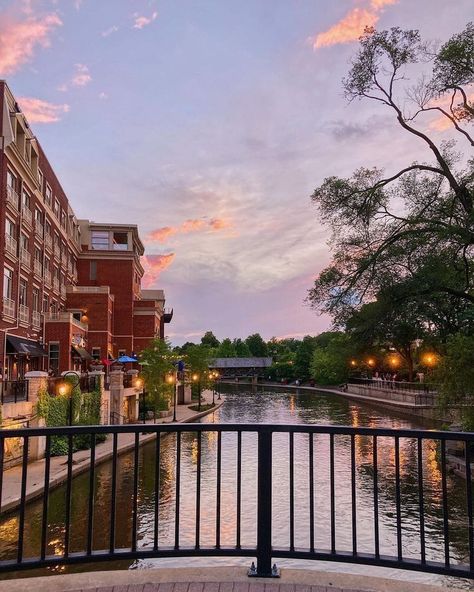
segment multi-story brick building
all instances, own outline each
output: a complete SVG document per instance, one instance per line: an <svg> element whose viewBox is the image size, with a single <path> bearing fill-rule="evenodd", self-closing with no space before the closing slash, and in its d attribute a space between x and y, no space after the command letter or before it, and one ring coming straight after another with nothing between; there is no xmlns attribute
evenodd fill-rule
<svg viewBox="0 0 474 592"><path fill-rule="evenodd" d="M164 336L164 323L171 320L172 312L164 312L164 292L141 290L143 271L140 260L144 250L136 225L99 224L77 219L64 191L52 168L6 83L0 81L0 240L0 264L3 270L0 327L0 364L3 374L14 380L30 370L52 369L56 372L87 366L91 356L97 359L109 359L139 351L155 336Z"/></svg>

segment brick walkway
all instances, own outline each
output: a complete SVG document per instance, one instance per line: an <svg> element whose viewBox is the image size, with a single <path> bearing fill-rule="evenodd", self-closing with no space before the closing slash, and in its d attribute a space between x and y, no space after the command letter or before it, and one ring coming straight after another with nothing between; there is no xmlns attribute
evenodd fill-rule
<svg viewBox="0 0 474 592"><path fill-rule="evenodd" d="M78 590L73 592L364 592L359 589L347 588L340 588L332 586L314 586L295 584L257 583L230 582L210 582L206 583L168 583L120 585L112 587L106 587Z"/></svg>

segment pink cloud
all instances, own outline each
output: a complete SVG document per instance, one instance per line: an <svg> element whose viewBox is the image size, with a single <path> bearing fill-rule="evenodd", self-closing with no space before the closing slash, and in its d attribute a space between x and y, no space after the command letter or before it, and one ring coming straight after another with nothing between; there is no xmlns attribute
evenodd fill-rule
<svg viewBox="0 0 474 592"><path fill-rule="evenodd" d="M231 221L219 218L215 218L208 220L202 218L200 219L188 219L179 226L172 227L170 226L161 227L152 231L148 234L148 241L157 241L163 243L167 241L171 237L177 234L185 234L203 231L218 231L233 227L232 226Z"/></svg>
<svg viewBox="0 0 474 592"><path fill-rule="evenodd" d="M368 8L362 8L356 7L351 10L337 23L324 32L317 35L313 42L314 49L350 42L357 41L363 33L366 27L374 27L380 18L379 13L387 6L395 4L399 0L371 0Z"/></svg>
<svg viewBox="0 0 474 592"><path fill-rule="evenodd" d="M142 262L145 272L142 282L142 285L146 288L153 286L158 279L161 273L171 265L175 257L175 253L171 253L163 255L147 255L142 257Z"/></svg>
<svg viewBox="0 0 474 592"><path fill-rule="evenodd" d="M16 71L24 64L31 61L38 46L45 48L50 46L50 37L52 32L58 27L62 25L62 21L57 14L50 14L40 18L29 17L24 20L17 20L4 14L0 18L0 74L5 75L11 74Z"/></svg>
<svg viewBox="0 0 474 592"><path fill-rule="evenodd" d="M149 17L144 16L140 15L137 13L134 14L134 23L133 28L138 29L142 29L146 26L152 23L157 18L158 14L157 12L153 12L151 16Z"/></svg>
<svg viewBox="0 0 474 592"><path fill-rule="evenodd" d="M52 123L60 121L62 115L69 111L69 105L65 104L54 104L40 99L27 97L22 97L17 99L20 106L26 117L30 123Z"/></svg>
<svg viewBox="0 0 474 592"><path fill-rule="evenodd" d="M72 79L72 85L77 86L85 86L91 82L92 78L90 74L87 66L83 64L76 64L75 67L76 71Z"/></svg>

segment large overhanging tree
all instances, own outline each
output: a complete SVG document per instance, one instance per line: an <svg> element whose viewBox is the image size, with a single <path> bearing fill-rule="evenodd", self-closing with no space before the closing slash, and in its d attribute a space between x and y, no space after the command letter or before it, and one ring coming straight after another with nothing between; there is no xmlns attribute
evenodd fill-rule
<svg viewBox="0 0 474 592"><path fill-rule="evenodd" d="M468 24L464 30L435 51L421 41L418 31L395 28L388 31L366 30L348 76L343 82L345 94L349 101L360 99L376 102L388 110L407 134L427 149L427 162L408 163L401 170L386 172L376 168L360 168L348 179L328 177L312 196L322 219L332 230L333 262L319 276L309 294L309 301L317 310L329 312L341 326L365 302L373 301L382 290L402 284L407 298L449 298L468 306L474 304L474 268L472 260L474 245L474 169L472 125L474 121L474 25ZM433 117L451 127L460 142L456 147L454 141L437 143L427 128ZM409 82L412 74L417 73L416 81ZM420 76L420 69L429 70Z"/></svg>

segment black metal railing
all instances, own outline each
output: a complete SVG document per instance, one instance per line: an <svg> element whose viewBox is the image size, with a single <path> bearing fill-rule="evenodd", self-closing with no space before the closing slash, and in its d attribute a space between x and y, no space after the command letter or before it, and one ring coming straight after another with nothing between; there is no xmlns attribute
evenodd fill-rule
<svg viewBox="0 0 474 592"><path fill-rule="evenodd" d="M28 401L28 380L18 380L16 381L4 381L0 382L0 386L1 400L2 404L5 403L15 403L19 402Z"/></svg>
<svg viewBox="0 0 474 592"><path fill-rule="evenodd" d="M392 390L415 393L436 394L437 392L437 385L421 382L407 382L396 380L388 380L380 378L366 378L350 377L347 383L381 389Z"/></svg>
<svg viewBox="0 0 474 592"><path fill-rule="evenodd" d="M274 558L291 558L354 563L474 578L473 498L471 469L474 433L360 428L316 425L218 424L136 425L122 426L86 426L67 428L36 428L0 431L0 493L10 477L3 469L6 438L23 438L20 494L17 515L17 540L12 554L0 555L0 572L29 568L109 560L187 556L255 556L258 565L248 575L275 576ZM40 536L25 536L27 509L28 458L29 442L38 437L45 437L46 443ZM53 549L48 544L51 450L52 441L60 435L68 445L63 528L55 530ZM81 478L81 501L85 508L79 518L85 529L84 538L71 540L79 510L72 507L74 437L91 434L90 462L88 484ZM108 434L111 457L110 497L99 509L95 505L104 502L97 489L95 460L98 452L94 436ZM129 439L130 495L119 504L117 491L124 478L118 465L119 437ZM454 445L461 451L464 464L462 486L448 487L448 448ZM171 542L161 545L159 535L163 513L162 486L172 483L173 493L166 489L166 520L170 520ZM429 522L432 504L438 504L436 514L440 526L434 546L426 543L433 535ZM152 456L153 474L145 474L139 448L147 435L147 454ZM358 484L362 471L370 506L360 504ZM393 470L392 499L386 497L388 458ZM152 491L150 496L140 495L139 482L145 478ZM250 515L257 537L249 537L243 527ZM193 508L183 509L183 498L193 489ZM146 507L148 534L143 538L143 525L138 521ZM410 479L405 476L408 455L415 463ZM276 453L276 443L284 438L285 458ZM346 476L343 480L335 470L340 467L343 450ZM453 509L452 498L463 499L463 512ZM363 530L361 512L370 523L371 537ZM405 520L416 514L416 528L406 528ZM255 462L254 483L248 478L248 464ZM213 490L212 504L203 492L211 482ZM227 467L229 448L235 461L231 474ZM249 504L248 486L254 486L254 505ZM341 487L348 501L344 513L341 508ZM127 530L127 545L118 533L119 527ZM323 474L326 480L328 495L321 492ZM185 479L184 465L188 462L192 469ZM436 485L438 496L427 493ZM212 452L213 463L203 465ZM204 436L213 444L204 448ZM204 474L204 465L212 474ZM212 505L211 529L209 520Z"/></svg>

